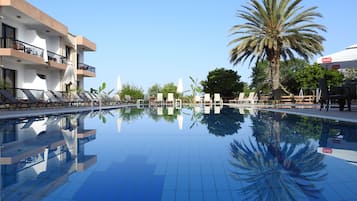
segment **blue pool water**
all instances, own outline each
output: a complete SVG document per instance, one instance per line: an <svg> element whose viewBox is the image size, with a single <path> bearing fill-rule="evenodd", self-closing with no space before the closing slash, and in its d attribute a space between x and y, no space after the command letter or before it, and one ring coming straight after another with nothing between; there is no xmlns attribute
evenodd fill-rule
<svg viewBox="0 0 357 201"><path fill-rule="evenodd" d="M277 113L247 109L219 108L186 108L182 109L162 108L123 108L116 110L70 114L22 119L0 120L1 164L1 200L77 200L107 200L140 201L147 200L178 201L185 200L226 201L295 200L348 201L357 200L357 125L348 123Z"/></svg>

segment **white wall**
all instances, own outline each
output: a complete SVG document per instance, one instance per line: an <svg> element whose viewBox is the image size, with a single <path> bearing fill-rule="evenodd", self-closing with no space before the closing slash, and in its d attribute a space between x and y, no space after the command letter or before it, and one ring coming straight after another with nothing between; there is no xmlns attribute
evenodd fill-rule
<svg viewBox="0 0 357 201"><path fill-rule="evenodd" d="M43 66L29 65L25 65L21 63L16 62L12 63L6 63L4 60L4 67L10 69L16 70L16 82L15 84L17 88L23 88L45 90L63 90L61 83L64 71L50 69ZM57 36L51 36L45 33L38 33L34 30L28 28L19 22L4 17L3 22L4 23L15 28L16 28L16 38L19 40L47 50L61 55L64 53L64 47L61 47L61 38ZM80 50L79 55L79 63L84 63L84 52ZM36 75L39 73L45 75L46 79L45 83ZM72 48L72 57L78 54ZM82 86L79 87L83 88L83 77L79 78ZM73 41L76 39L71 37L67 40ZM47 61L47 56L48 55L44 54L45 61ZM74 64L76 68L76 64L74 63Z"/></svg>
<svg viewBox="0 0 357 201"><path fill-rule="evenodd" d="M62 55L61 49L60 46L60 41L59 37L55 37L51 36L49 37L47 37L46 40L47 46L47 50L48 50L55 53Z"/></svg>
<svg viewBox="0 0 357 201"><path fill-rule="evenodd" d="M77 50L79 55L79 59L78 63L84 63L84 52L83 51L79 51Z"/></svg>
<svg viewBox="0 0 357 201"><path fill-rule="evenodd" d="M37 89L40 90L61 90L60 80L61 76L61 71L59 70L49 70L42 67L38 67L31 65L26 65L19 63L11 63L5 60L4 63L4 68L15 70L16 70L16 82L15 84L17 88ZM38 73L46 76L46 80L45 82L40 80L37 75Z"/></svg>

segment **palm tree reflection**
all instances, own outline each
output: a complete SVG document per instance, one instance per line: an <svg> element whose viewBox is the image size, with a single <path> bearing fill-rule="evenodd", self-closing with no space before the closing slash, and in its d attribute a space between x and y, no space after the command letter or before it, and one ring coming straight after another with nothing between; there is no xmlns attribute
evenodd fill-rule
<svg viewBox="0 0 357 201"><path fill-rule="evenodd" d="M320 191L315 183L324 180L326 175L323 171L325 167L323 160L323 155L318 153L315 146L306 140L303 144L300 136L296 135L296 142L291 135L283 136L280 132L286 129L281 122L281 116L275 114L268 118L260 119L253 123L257 123L261 126L254 129L255 141L250 140L247 142L239 142L235 140L231 143L231 150L232 158L231 163L235 169L232 173L232 177L246 184L240 190L245 193L249 200L304 200L309 199L306 197L319 198Z"/></svg>

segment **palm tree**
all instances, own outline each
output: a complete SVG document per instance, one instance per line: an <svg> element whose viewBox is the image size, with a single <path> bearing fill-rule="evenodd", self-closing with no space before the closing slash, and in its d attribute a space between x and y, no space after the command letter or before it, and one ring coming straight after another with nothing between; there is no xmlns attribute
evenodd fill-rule
<svg viewBox="0 0 357 201"><path fill-rule="evenodd" d="M323 50L322 43L325 39L317 31L326 31L324 26L314 23L313 20L317 17L322 17L321 14L315 11L317 7L312 7L305 10L300 4L302 0L265 0L261 3L257 0L251 0L247 6L243 6L244 10L239 10L236 16L246 21L244 24L236 25L232 27L230 31L232 35L237 35L239 36L228 43L234 46L230 53L230 62L236 65L249 59L256 62L264 60L268 60L271 73L271 77L272 89L274 100L279 100L281 88L279 79L280 75L280 62L281 56L284 60L291 59L295 59L296 54L307 60L317 54L321 54Z"/></svg>

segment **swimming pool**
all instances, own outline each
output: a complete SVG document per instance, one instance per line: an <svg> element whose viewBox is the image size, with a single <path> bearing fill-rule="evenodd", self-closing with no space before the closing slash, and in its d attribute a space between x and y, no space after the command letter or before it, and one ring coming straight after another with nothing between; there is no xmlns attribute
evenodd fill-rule
<svg viewBox="0 0 357 201"><path fill-rule="evenodd" d="M194 200L226 200L357 200L357 192L355 188L357 181L357 125L335 121L248 109L218 108L132 108L112 110L18 119L0 120L1 146L1 200L166 200Z"/></svg>

